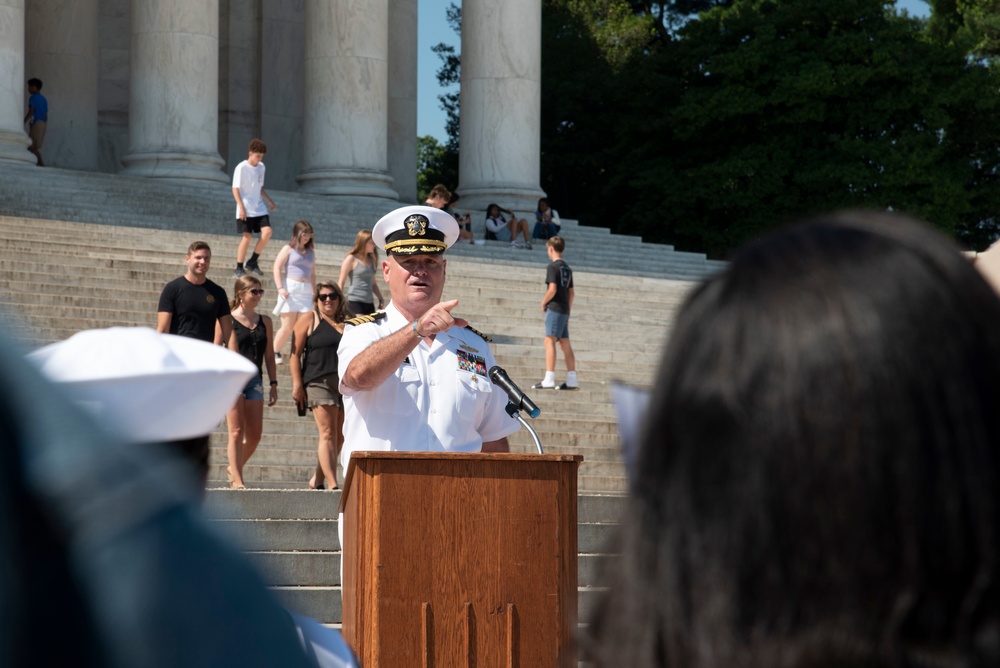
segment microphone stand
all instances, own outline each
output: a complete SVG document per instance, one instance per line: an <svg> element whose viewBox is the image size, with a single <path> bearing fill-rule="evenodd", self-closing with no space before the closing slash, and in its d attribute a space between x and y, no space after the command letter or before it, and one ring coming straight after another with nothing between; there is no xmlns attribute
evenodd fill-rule
<svg viewBox="0 0 1000 668"><path fill-rule="evenodd" d="M505 410L511 417L517 419L530 433L533 439L539 454L544 454L539 438L536 432L528 422L523 418L518 410L518 406L508 400Z"/></svg>

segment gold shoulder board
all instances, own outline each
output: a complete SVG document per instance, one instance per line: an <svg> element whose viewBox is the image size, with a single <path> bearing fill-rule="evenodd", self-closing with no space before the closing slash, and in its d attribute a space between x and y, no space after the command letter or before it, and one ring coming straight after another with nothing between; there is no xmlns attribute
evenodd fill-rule
<svg viewBox="0 0 1000 668"><path fill-rule="evenodd" d="M370 314L364 315L360 315L345 321L348 324L356 326L362 324L376 322L386 317L386 313L384 311L380 311Z"/></svg>
<svg viewBox="0 0 1000 668"><path fill-rule="evenodd" d="M482 339L488 343L492 343L492 339L488 336L480 331L474 328L470 325L468 325L464 328L475 334L482 338Z"/></svg>

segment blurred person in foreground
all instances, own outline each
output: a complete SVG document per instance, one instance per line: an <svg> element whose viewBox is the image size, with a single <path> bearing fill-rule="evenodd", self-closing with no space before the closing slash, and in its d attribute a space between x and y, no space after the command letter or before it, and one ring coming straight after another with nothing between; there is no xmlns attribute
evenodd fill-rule
<svg viewBox="0 0 1000 668"><path fill-rule="evenodd" d="M775 233L738 251L727 268L704 282L688 299L676 322L656 381L618 547L622 557L604 573L609 588L585 631L584 656L596 666L760 667L909 666L1000 666L1000 300L952 244L926 226L905 217L875 213L844 213L820 217Z"/></svg>
<svg viewBox="0 0 1000 668"><path fill-rule="evenodd" d="M0 666L56 665L129 667L252 666L355 666L339 634L332 637L310 620L283 611L246 559L211 531L197 508L204 485L195 468L171 446L174 442L207 437L256 369L238 354L210 344L139 327L87 331L29 354L33 366L0 345L0 378L7 389L0 405L0 425L5 441L0 457Z"/></svg>

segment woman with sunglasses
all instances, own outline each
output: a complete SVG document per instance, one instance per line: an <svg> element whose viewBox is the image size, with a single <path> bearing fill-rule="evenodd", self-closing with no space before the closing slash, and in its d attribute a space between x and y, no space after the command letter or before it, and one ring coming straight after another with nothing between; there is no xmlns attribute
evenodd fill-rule
<svg viewBox="0 0 1000 668"><path fill-rule="evenodd" d="M336 282L325 281L318 284L314 303L315 307L311 317L299 320L295 325L290 368L293 386L292 396L298 407L307 407L312 410L319 434L318 447L318 466L308 486L312 489L324 489L324 480L330 489L337 489L336 465L343 439L342 430L343 423L342 398L339 392L338 349L342 336L348 311L342 291Z"/></svg>
<svg viewBox="0 0 1000 668"><path fill-rule="evenodd" d="M264 293L260 282L255 276L247 274L237 279L234 286L234 297L230 304L233 326L227 348L243 355L257 366L258 372L248 383L227 416L228 438L228 462L227 477L232 489L244 489L243 468L261 441L263 423L263 396L262 363L266 362L270 385L267 405L272 406L277 402L277 386L271 318L255 312Z"/></svg>

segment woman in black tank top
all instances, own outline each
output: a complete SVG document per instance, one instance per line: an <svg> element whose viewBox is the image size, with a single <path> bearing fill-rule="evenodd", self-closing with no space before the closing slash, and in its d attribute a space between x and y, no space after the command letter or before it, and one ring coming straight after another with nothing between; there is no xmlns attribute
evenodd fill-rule
<svg viewBox="0 0 1000 668"><path fill-rule="evenodd" d="M301 412L306 407L311 408L318 430L318 463L315 474L307 486L313 489L324 489L324 481L329 489L337 489L337 460L343 440L343 405L339 391L338 358L337 351L342 337L347 311L347 305L340 287L333 281L318 282L312 316L300 320L295 324L292 353L289 364L293 385L292 395Z"/></svg>
<svg viewBox="0 0 1000 668"><path fill-rule="evenodd" d="M227 477L232 488L244 490L243 468L261 441L263 422L263 383L261 370L262 364L266 363L270 384L267 405L272 406L277 402L277 385L275 360L273 350L273 332L270 318L255 311L264 293L260 281L252 275L246 275L236 280L231 308L233 328L227 348L243 355L257 366L258 373L248 383L227 415L227 423L229 435L227 452L228 462Z"/></svg>

